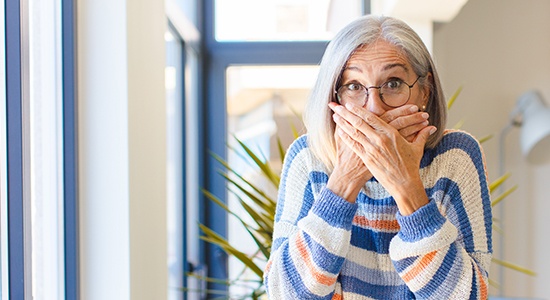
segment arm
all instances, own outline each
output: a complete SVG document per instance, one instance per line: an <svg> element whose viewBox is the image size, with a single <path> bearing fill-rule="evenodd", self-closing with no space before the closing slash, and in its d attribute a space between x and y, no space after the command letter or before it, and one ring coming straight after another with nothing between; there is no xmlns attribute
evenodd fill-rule
<svg viewBox="0 0 550 300"><path fill-rule="evenodd" d="M306 139L302 137L290 146L284 163L278 200L271 254L263 276L269 299L330 299L335 289L337 277L343 264L350 243L352 220L357 208L356 204L350 203L339 197L326 188L319 188L327 179L326 174L311 169L312 158L306 144Z"/></svg>
<svg viewBox="0 0 550 300"><path fill-rule="evenodd" d="M418 298L427 299L486 299L488 291L488 269L490 265L492 253L491 230L491 208L483 155L481 148L474 138L462 132L453 132L451 137L446 137L446 144L456 144L457 148L449 146L448 151L441 151L436 159L441 159L445 163L435 167L439 170L427 174L430 202L409 216L397 215L401 229L390 245L390 255L399 274ZM428 171L422 168L420 173Z"/></svg>

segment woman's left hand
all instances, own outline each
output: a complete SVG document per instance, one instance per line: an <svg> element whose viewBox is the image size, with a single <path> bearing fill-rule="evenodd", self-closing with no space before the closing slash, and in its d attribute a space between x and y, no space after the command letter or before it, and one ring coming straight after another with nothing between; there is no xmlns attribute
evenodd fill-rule
<svg viewBox="0 0 550 300"><path fill-rule="evenodd" d="M420 162L424 152L424 148L428 137L436 131L435 126L428 126L417 133L416 137L409 143L397 130L385 122L376 115L364 108L349 104L345 106L330 103L330 108L334 111L333 118L339 128L338 133L345 144L351 148L360 158L380 184L394 197L402 215L408 215L429 202L419 175Z"/></svg>

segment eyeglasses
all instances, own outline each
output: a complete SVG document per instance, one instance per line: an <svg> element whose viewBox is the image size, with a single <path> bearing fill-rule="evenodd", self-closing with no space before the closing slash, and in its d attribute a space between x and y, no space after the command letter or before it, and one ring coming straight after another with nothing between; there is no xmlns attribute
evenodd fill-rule
<svg viewBox="0 0 550 300"><path fill-rule="evenodd" d="M379 86L374 86L366 87L359 83L349 83L338 88L335 92L339 103L345 102L349 103L353 103L359 106L364 106L368 100L369 94L369 89L378 89L380 99L388 106L394 108L399 107L407 103L410 97L411 90L421 76L418 76L416 80L410 85L400 79L395 78L391 79Z"/></svg>

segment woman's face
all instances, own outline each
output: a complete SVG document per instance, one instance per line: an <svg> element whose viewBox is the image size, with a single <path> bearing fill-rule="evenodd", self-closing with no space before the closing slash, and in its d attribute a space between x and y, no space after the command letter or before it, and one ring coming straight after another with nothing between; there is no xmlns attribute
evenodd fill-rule
<svg viewBox="0 0 550 300"><path fill-rule="evenodd" d="M358 48L352 55L345 66L342 76L341 86L352 83L358 83L366 87L376 86L380 86L391 80L400 79L408 85L413 84L418 77L413 70L408 60L399 48L383 40L379 39L375 43ZM369 95L365 105L366 108L377 115L381 115L392 108L384 103L380 98L379 89L369 88ZM407 104L415 104L421 109L427 102L429 96L429 92L428 88L422 88L419 84L415 84L410 90L410 96Z"/></svg>

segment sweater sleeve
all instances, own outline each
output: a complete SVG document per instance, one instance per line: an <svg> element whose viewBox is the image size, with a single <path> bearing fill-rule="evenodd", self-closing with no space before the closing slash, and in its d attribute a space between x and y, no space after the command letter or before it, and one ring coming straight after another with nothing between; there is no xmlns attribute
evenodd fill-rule
<svg viewBox="0 0 550 300"><path fill-rule="evenodd" d="M488 291L488 272L492 255L491 228L492 224L491 207L484 157L479 143L471 136L463 132L451 132L444 137L441 148L430 159L421 170L426 179L426 189L430 199L429 203L409 216L396 215L401 228L390 244L390 256L396 269L409 288L420 299L487 299Z"/></svg>
<svg viewBox="0 0 550 300"><path fill-rule="evenodd" d="M311 170L311 154L307 148L306 138L302 137L293 143L287 153L283 167L277 205L271 254L264 273L264 281L269 299L331 299L337 285L337 280L350 244L352 221L358 205L350 203L323 187L328 177L324 172Z"/></svg>

